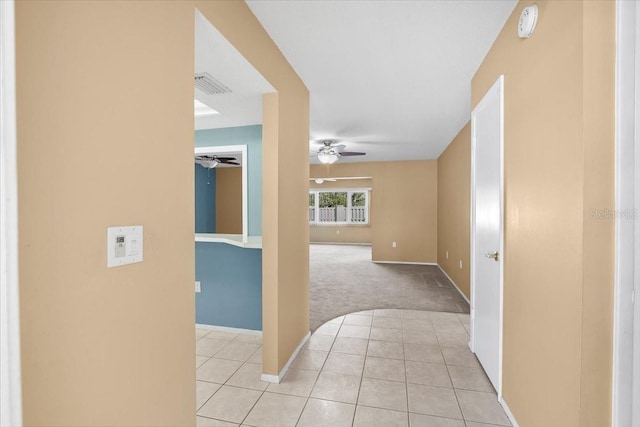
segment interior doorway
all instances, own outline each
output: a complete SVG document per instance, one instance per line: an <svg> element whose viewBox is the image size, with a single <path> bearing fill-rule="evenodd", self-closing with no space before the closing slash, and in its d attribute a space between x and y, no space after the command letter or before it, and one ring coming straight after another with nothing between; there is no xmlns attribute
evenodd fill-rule
<svg viewBox="0 0 640 427"><path fill-rule="evenodd" d="M500 76L472 113L471 172L472 205L471 254L471 350L475 353L497 392L500 400L502 381L503 272L504 247L503 242L503 210L504 202L503 191L504 185L503 160L504 104L504 76Z"/></svg>

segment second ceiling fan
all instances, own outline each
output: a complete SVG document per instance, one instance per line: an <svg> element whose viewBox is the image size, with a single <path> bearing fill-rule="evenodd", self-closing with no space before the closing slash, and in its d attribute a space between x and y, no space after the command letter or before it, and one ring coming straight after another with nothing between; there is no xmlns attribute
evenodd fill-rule
<svg viewBox="0 0 640 427"><path fill-rule="evenodd" d="M237 162L235 157L223 157L215 155L196 155L195 158L195 163L199 164L207 169L213 169L219 164L235 165L238 166L241 164Z"/></svg>

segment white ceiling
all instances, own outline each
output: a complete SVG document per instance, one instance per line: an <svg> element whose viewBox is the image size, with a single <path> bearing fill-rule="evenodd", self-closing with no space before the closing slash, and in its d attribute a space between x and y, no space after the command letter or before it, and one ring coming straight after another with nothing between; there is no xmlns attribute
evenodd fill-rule
<svg viewBox="0 0 640 427"><path fill-rule="evenodd" d="M196 11L195 22L195 73L207 72L230 89L232 93L209 95L195 88L195 98L219 112L219 115L195 118L195 130L252 125L262 123L262 93L273 92L273 88L203 15Z"/></svg>
<svg viewBox="0 0 640 427"><path fill-rule="evenodd" d="M366 156L341 158L339 162L421 159L436 159L470 118L471 79L515 6L517 0L407 1L247 0L248 5L309 89L311 97L311 139L335 138L344 143L347 151L366 151Z"/></svg>

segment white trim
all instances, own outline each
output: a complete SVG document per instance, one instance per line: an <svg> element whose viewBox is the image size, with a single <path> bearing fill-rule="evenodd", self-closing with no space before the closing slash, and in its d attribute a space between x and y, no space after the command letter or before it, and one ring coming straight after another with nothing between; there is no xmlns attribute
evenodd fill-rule
<svg viewBox="0 0 640 427"><path fill-rule="evenodd" d="M330 188L310 187L308 192L363 192L372 191L372 187L368 187L340 188Z"/></svg>
<svg viewBox="0 0 640 427"><path fill-rule="evenodd" d="M372 179L372 176L365 176L361 177L310 177L309 180L311 181L315 181L315 179L332 180L359 180ZM334 182L332 181L324 181L327 182ZM320 185L322 184L318 184L316 185Z"/></svg>
<svg viewBox="0 0 640 427"><path fill-rule="evenodd" d="M243 226L242 238L244 243L248 242L248 172L247 145L243 145L214 146L198 147L194 148L194 155L217 154L224 154L241 153L242 181L242 228Z"/></svg>
<svg viewBox="0 0 640 427"><path fill-rule="evenodd" d="M319 245L336 245L357 246L372 246L372 244L370 243L360 243L340 242L310 242L310 244Z"/></svg>
<svg viewBox="0 0 640 427"><path fill-rule="evenodd" d="M633 266L638 265L640 253L640 227L636 221L616 214L615 221L615 264L612 402L612 427L635 426L640 424L640 409L634 404L640 397L640 375L639 350L640 316L638 298L640 294L639 278L640 270ZM615 121L616 166L615 181L615 211L621 212L636 208L636 214L640 208L640 174L636 172L640 166L640 111L638 107L640 99L640 57L638 51L640 44L640 9L635 2L617 0L616 5L616 42ZM634 289L636 293L635 314L632 299Z"/></svg>
<svg viewBox="0 0 640 427"><path fill-rule="evenodd" d="M310 339L311 333L310 330L303 338L291 355L289 359L283 368L278 375L266 374L263 373L261 376L261 380L266 382L275 383L280 383L288 371L291 365L303 347L307 342Z"/></svg>
<svg viewBox="0 0 640 427"><path fill-rule="evenodd" d="M475 258L476 238L475 205L476 181L475 177L476 171L476 146L474 121L476 112L484 106L486 95L495 90L499 90L500 97L500 200L501 216L500 220L499 269L499 287L500 291L499 302L499 315L498 382L497 390L498 399L502 399L503 357L503 322L504 300L504 198L504 75L500 75L475 108L472 113L471 121L472 125L471 152L471 216L470 287L471 292L470 321L470 350L475 353L475 345L474 341L475 333L475 276L476 262Z"/></svg>
<svg viewBox="0 0 640 427"><path fill-rule="evenodd" d="M338 222L309 222L309 225L315 227L352 227L356 228L361 227L371 227L371 223L360 223Z"/></svg>
<svg viewBox="0 0 640 427"><path fill-rule="evenodd" d="M419 262L415 262L395 261L384 261L372 260L373 263L386 264L397 264L418 265L428 265L437 266L437 263Z"/></svg>
<svg viewBox="0 0 640 427"><path fill-rule="evenodd" d="M519 427L519 425L515 417L511 411L503 397L500 397L498 401L501 405L502 406L504 411L512 425L512 427Z"/></svg>
<svg viewBox="0 0 640 427"><path fill-rule="evenodd" d="M266 382L278 384L281 382L281 376L277 375L267 374L262 373L261 376L260 380Z"/></svg>
<svg viewBox="0 0 640 427"><path fill-rule="evenodd" d="M633 265L636 266L633 279L634 283L635 307L634 319L633 358L634 362L633 371L633 401L637 403L640 399L640 285L640 252L640 220L636 217L635 221L634 258ZM635 173L634 190L635 194L634 199L634 207L636 215L640 215L640 99L640 7L636 2L635 25L635 139L635 158L634 169ZM636 426L640 424L640 405L632 405L633 417L633 422Z"/></svg>
<svg viewBox="0 0 640 427"><path fill-rule="evenodd" d="M437 265L442 272L454 286L456 289L465 300L466 302L470 304L470 302L469 298L465 295L454 281L438 263Z"/></svg>
<svg viewBox="0 0 640 427"><path fill-rule="evenodd" d="M203 233L195 233L195 242L223 243L243 248L256 249L262 249L262 236L248 236L245 241L242 235L236 234Z"/></svg>
<svg viewBox="0 0 640 427"><path fill-rule="evenodd" d="M17 202L16 109L15 66L15 13L13 0L0 1L0 426L22 426L21 369L20 354L18 255L18 223Z"/></svg>
<svg viewBox="0 0 640 427"><path fill-rule="evenodd" d="M230 327L202 324L195 324L196 328L201 329L239 334L249 335L262 337L262 331Z"/></svg>

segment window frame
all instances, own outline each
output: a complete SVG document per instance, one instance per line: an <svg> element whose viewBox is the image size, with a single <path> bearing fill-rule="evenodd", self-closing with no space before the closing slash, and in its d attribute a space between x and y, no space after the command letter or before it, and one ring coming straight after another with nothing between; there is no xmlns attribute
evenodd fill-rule
<svg viewBox="0 0 640 427"><path fill-rule="evenodd" d="M346 226L370 226L370 196L371 188L317 188L309 188L309 195L313 195L314 201L314 222L309 217L309 225L324 226ZM318 220L320 216L319 211L320 207L319 205L320 193L347 193L347 202L346 221L326 222L321 222ZM351 210L352 206L352 195L355 193L363 193L365 196L365 222L353 222L351 218L352 214Z"/></svg>

